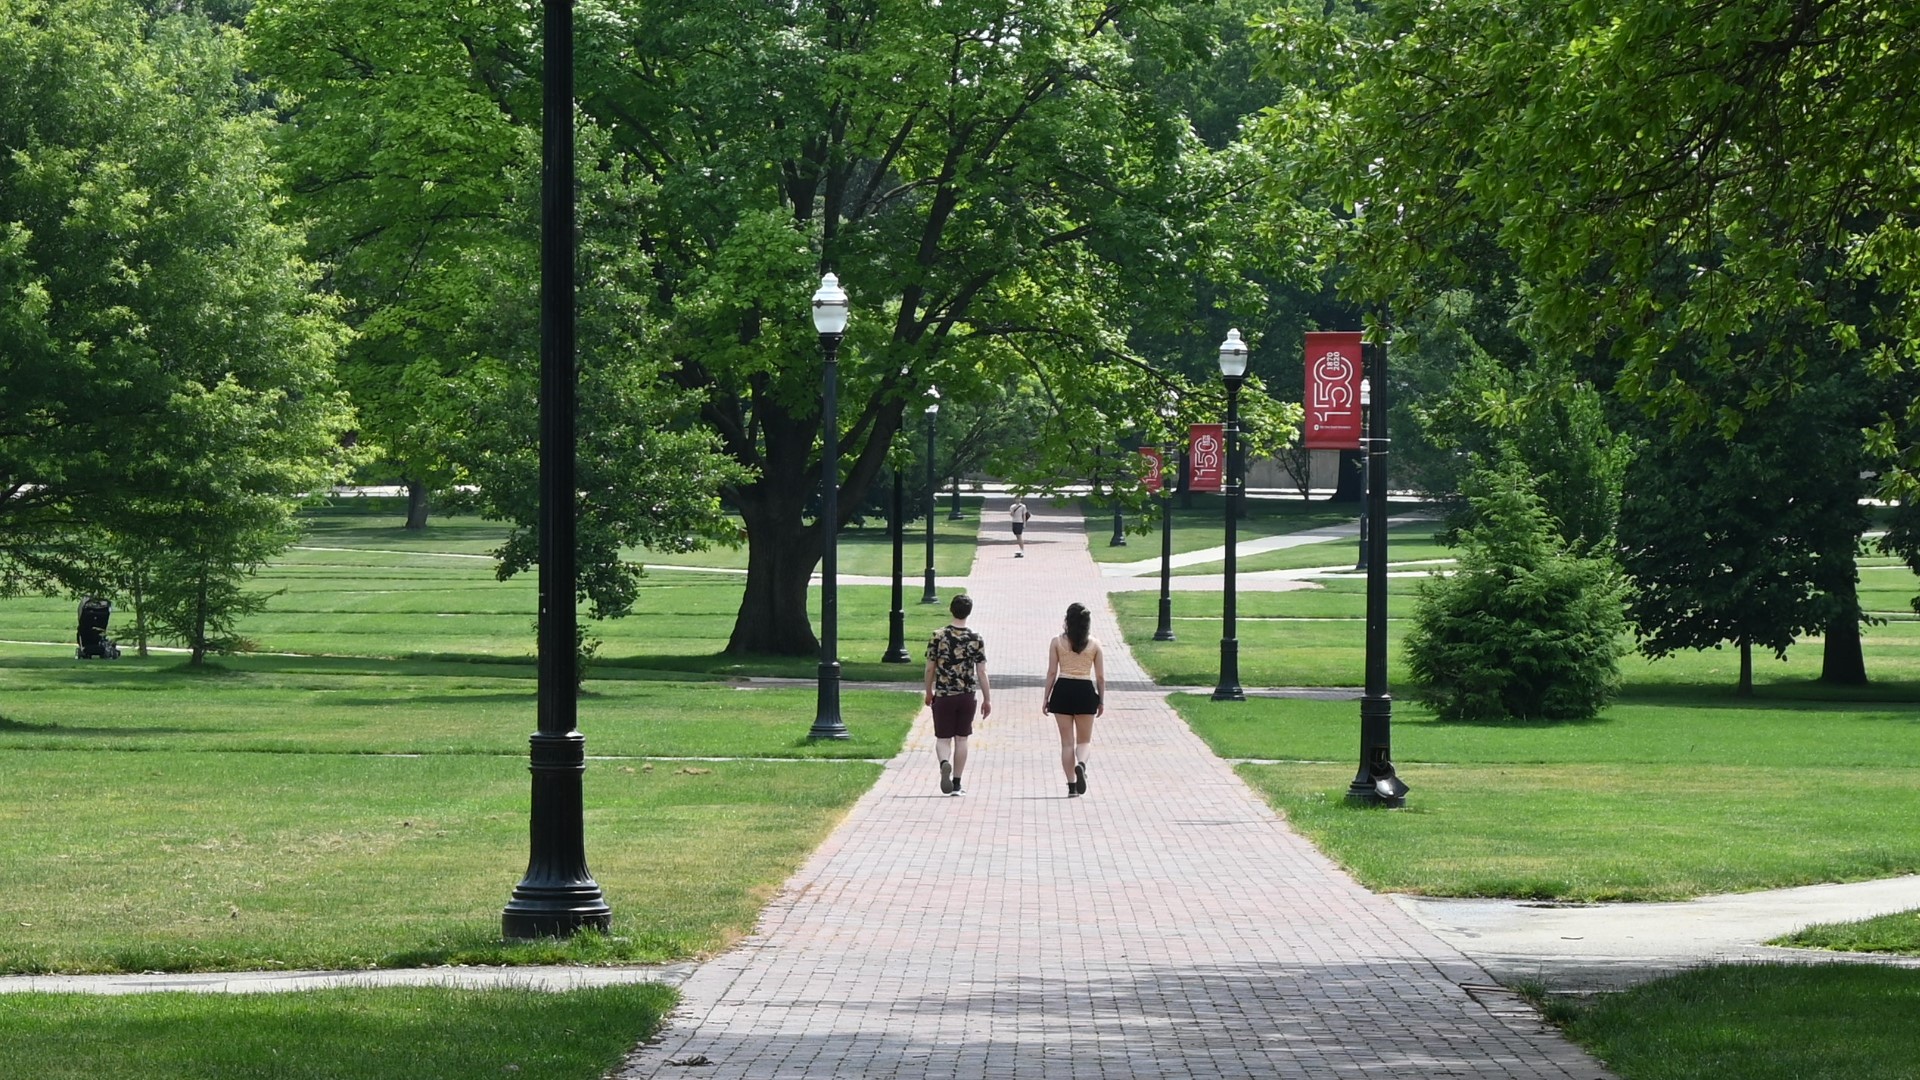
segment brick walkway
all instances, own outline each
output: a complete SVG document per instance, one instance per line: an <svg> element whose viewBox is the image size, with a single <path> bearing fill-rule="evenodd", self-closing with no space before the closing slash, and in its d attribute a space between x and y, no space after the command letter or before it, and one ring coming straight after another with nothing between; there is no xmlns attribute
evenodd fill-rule
<svg viewBox="0 0 1920 1080"><path fill-rule="evenodd" d="M683 985L684 1002L659 1040L635 1051L618 1078L935 1077L1055 1080L1130 1077L1606 1078L1608 1073L1495 989L1483 971L1386 900L1361 889L1293 832L1180 722L1122 645L1077 519L1044 507L1029 528L1027 558L1014 560L1002 499L990 500L969 590L978 604L971 623L986 636L997 710L976 728L963 798L942 797L924 711L900 757L768 907L753 938L699 968ZM1046 643L1075 599L1095 609L1094 632L1108 647L1109 708L1095 730L1087 797L1066 799L1053 722L1040 709Z"/></svg>

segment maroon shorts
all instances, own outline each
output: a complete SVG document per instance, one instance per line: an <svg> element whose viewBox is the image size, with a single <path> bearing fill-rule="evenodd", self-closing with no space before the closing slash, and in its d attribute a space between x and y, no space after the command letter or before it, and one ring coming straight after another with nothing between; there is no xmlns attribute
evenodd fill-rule
<svg viewBox="0 0 1920 1080"><path fill-rule="evenodd" d="M941 739L971 736L977 701L975 693L936 696L931 707L935 737Z"/></svg>

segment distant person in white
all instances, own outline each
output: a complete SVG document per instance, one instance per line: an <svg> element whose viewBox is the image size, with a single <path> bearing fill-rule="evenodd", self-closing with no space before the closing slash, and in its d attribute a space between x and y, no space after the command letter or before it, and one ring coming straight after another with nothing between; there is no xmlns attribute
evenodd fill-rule
<svg viewBox="0 0 1920 1080"><path fill-rule="evenodd" d="M1012 532L1018 546L1015 557L1020 558L1024 557L1024 531L1026 524L1031 519L1031 513L1022 498L1016 496L1016 500L1011 506L1009 510Z"/></svg>

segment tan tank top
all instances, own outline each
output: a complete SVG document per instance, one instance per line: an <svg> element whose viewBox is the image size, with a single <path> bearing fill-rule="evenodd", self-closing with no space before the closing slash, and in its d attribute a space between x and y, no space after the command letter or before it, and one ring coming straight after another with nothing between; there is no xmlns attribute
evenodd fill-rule
<svg viewBox="0 0 1920 1080"><path fill-rule="evenodd" d="M1076 654L1073 650L1071 644L1064 634L1054 638L1052 644L1058 658L1058 668L1060 677L1088 680L1092 681L1094 660L1100 654L1100 642L1090 635L1085 650Z"/></svg>

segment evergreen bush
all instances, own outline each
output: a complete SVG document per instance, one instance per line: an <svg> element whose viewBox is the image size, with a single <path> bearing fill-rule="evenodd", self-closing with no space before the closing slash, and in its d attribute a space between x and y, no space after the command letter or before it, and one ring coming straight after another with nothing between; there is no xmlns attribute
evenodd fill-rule
<svg viewBox="0 0 1920 1080"><path fill-rule="evenodd" d="M1406 650L1415 685L1414 696L1447 721L1531 720L1556 721L1590 719L1610 700L1619 682L1618 660L1625 650L1624 580L1610 559L1571 552L1523 467L1511 458L1506 465L1474 472L1465 486L1476 523L1460 532L1460 554L1455 572L1422 583Z"/></svg>

